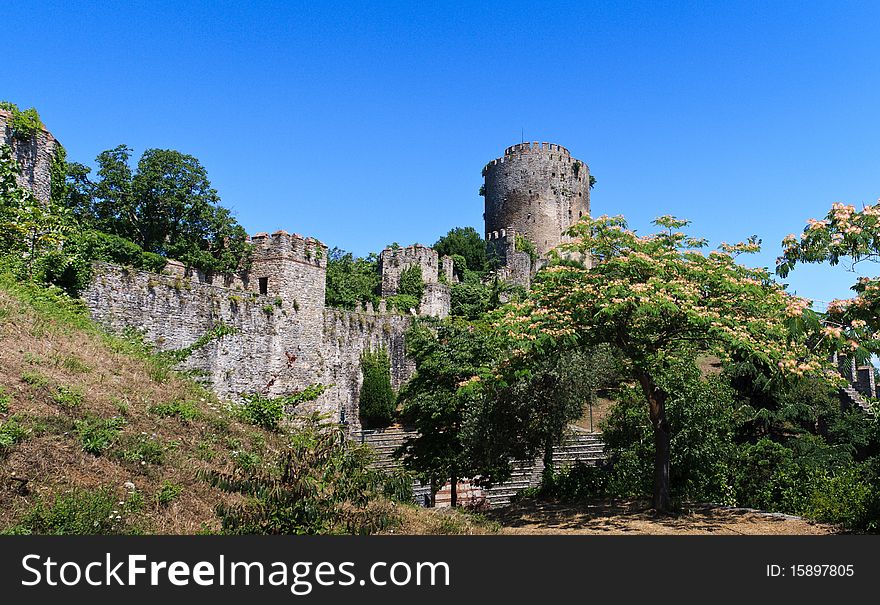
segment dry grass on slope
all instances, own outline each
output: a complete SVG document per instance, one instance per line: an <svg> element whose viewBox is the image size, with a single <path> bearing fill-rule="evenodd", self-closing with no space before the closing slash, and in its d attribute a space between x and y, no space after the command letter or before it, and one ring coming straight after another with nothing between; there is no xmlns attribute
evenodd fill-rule
<svg viewBox="0 0 880 605"><path fill-rule="evenodd" d="M121 532L188 533L219 530L215 506L229 501L234 497L210 486L196 475L200 469L226 470L257 464L281 444L279 435L239 422L214 397L193 382L183 380L129 343L102 335L83 314L58 298L5 281L0 282L0 530L22 530L21 523L36 507L50 505L60 496L74 494L67 507L80 509L95 505L89 498L97 494L114 498L114 512L120 517L112 527Z"/></svg>

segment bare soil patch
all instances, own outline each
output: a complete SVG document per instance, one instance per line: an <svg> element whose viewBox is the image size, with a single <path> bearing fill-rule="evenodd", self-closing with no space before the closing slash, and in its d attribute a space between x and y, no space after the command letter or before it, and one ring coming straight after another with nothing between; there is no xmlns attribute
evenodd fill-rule
<svg viewBox="0 0 880 605"><path fill-rule="evenodd" d="M838 528L803 519L753 511L746 511L706 505L692 506L672 515L657 515L645 501L600 501L570 504L527 500L491 512L486 516L502 525L501 534L638 535L817 535L841 533Z"/></svg>

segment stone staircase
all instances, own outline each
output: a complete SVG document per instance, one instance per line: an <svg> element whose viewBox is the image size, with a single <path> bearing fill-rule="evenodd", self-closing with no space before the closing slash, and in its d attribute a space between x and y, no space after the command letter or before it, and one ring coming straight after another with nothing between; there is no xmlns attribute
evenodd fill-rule
<svg viewBox="0 0 880 605"><path fill-rule="evenodd" d="M553 461L556 469L560 470L579 462L594 465L605 458L603 442L600 435L571 425L569 434L564 444L555 447L553 451ZM492 507L504 506L510 503L514 496L523 489L539 485L544 466L542 456L532 461L515 461L511 478L504 482L483 490L485 498ZM401 464L393 456L394 451L402 445L414 433L396 425L384 429L364 430L352 434L352 438L362 443L368 444L377 454L372 467L391 472ZM414 501L421 505L425 505L426 497L430 498L430 486L421 485L417 480L414 484Z"/></svg>
<svg viewBox="0 0 880 605"><path fill-rule="evenodd" d="M605 459L604 444L601 438L601 434L590 432L575 426L571 426L569 435L564 443L553 448L553 464L557 471L569 467L578 462L590 465L594 465ZM490 506L495 507L508 505L516 494L526 488L539 486L544 467L544 462L541 456L532 461L517 461L514 466L513 473L508 481L491 487L484 491Z"/></svg>
<svg viewBox="0 0 880 605"><path fill-rule="evenodd" d="M846 405L855 407L869 414L873 415L875 411L871 403L867 401L861 393L851 386L848 386L841 389L840 390L841 397Z"/></svg>

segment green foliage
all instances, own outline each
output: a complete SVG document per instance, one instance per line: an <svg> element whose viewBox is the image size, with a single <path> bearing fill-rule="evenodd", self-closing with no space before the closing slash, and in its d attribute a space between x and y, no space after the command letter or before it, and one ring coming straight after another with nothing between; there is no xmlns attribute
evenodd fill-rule
<svg viewBox="0 0 880 605"><path fill-rule="evenodd" d="M188 265L210 272L230 273L246 266L249 258L249 247L245 231L235 220L228 209L219 204L220 198L209 182L206 171L195 157L172 150L148 149L142 155L134 172L130 167L131 149L123 145L101 153L97 159L98 169L96 182L89 180L89 171L80 165L70 165L66 204L83 226L130 240L145 251L167 258L175 258Z"/></svg>
<svg viewBox="0 0 880 605"><path fill-rule="evenodd" d="M480 399L473 387L501 351L498 334L484 325L451 318L442 322L417 319L406 334L407 355L415 361L416 370L410 381L402 387L399 395L404 421L417 430L417 436L408 440L396 454L403 457L404 466L438 489L450 477L474 476L485 471L475 467L475 459L467 449L462 428Z"/></svg>
<svg viewBox="0 0 880 605"><path fill-rule="evenodd" d="M239 330L233 326L220 322L201 336L192 344L184 348L162 352L157 354L161 358L166 359L171 366L186 360L196 351L206 346L213 341L218 340L226 336L236 334Z"/></svg>
<svg viewBox="0 0 880 605"><path fill-rule="evenodd" d="M25 439L28 433L26 428L21 425L18 418L12 417L0 423L0 456L5 454L15 445Z"/></svg>
<svg viewBox="0 0 880 605"><path fill-rule="evenodd" d="M127 495L127 499L120 504L118 496L109 487L95 490L78 489L67 493L57 495L50 504L40 498L20 524L23 533L51 535L107 535L136 533L137 527L132 517L142 508L143 498L137 493Z"/></svg>
<svg viewBox="0 0 880 605"><path fill-rule="evenodd" d="M422 274L421 269L418 265L411 265L403 270L400 275L399 283L397 292L398 296L408 296L413 298L418 301L421 301L425 287Z"/></svg>
<svg viewBox="0 0 880 605"><path fill-rule="evenodd" d="M177 445L172 442L166 445L155 435L148 435L143 433L138 435L133 435L118 440L116 446L110 451L113 456L126 462L134 463L140 466L164 464L166 450L171 449Z"/></svg>
<svg viewBox="0 0 880 605"><path fill-rule="evenodd" d="M354 309L360 304L371 302L374 306L378 305L380 280L377 255L373 252L365 258L354 257L352 253L334 247L329 253L327 269L325 302L327 306L350 309Z"/></svg>
<svg viewBox="0 0 880 605"><path fill-rule="evenodd" d="M679 366L662 377L661 387L671 393L666 409L671 435L670 492L676 500L735 504L732 482L733 470L737 463L737 452L733 439L739 406L730 387L719 377L701 378L695 367ZM625 389L602 426L603 438L612 463L608 484L610 493L622 497L641 497L651 492L654 468L654 431L644 411L645 405L643 394L635 388Z"/></svg>
<svg viewBox="0 0 880 605"><path fill-rule="evenodd" d="M183 399L180 399L169 402L155 404L148 409L149 412L162 418L175 417L185 421L191 421L201 418L202 414L195 402Z"/></svg>
<svg viewBox="0 0 880 605"><path fill-rule="evenodd" d="M183 491L183 487L174 483L167 479L165 479L162 483L156 497L158 505L165 508L181 495Z"/></svg>
<svg viewBox="0 0 880 605"><path fill-rule="evenodd" d="M451 304L450 315L462 317L472 320L476 320L489 310L492 298L492 290L490 286L479 283L456 283L451 286Z"/></svg>
<svg viewBox="0 0 880 605"><path fill-rule="evenodd" d="M243 403L238 407L237 413L239 417L246 422L270 430L276 431L280 429L285 415L291 413L295 407L301 403L314 400L326 391L328 386L316 382L299 392L290 395L278 397L268 397L259 393L242 394Z"/></svg>
<svg viewBox="0 0 880 605"><path fill-rule="evenodd" d="M550 475L545 475L544 479L538 487L522 495L562 501L581 501L603 496L606 494L607 485L609 474L605 468L578 462Z"/></svg>
<svg viewBox="0 0 880 605"><path fill-rule="evenodd" d="M166 264L166 259L157 254L145 251L132 241L119 236L90 229L72 232L66 240L64 250L51 255L43 271L43 280L61 287L71 294L76 295L87 287L93 276L92 263L98 261L107 262L154 272L161 272Z"/></svg>
<svg viewBox="0 0 880 605"><path fill-rule="evenodd" d="M0 261L20 279L27 280L41 279L41 272L50 261L47 257L60 250L67 234L70 230L71 219L65 209L50 202L46 204L38 200L30 190L19 186L17 180L20 170L8 144L0 147Z"/></svg>
<svg viewBox="0 0 880 605"><path fill-rule="evenodd" d="M52 395L54 402L67 410L73 410L81 407L85 400L85 395L81 388L75 387L71 387L63 385L59 385Z"/></svg>
<svg viewBox="0 0 880 605"><path fill-rule="evenodd" d="M45 128L37 111L34 107L22 111L16 104L4 100L0 104L0 109L8 111L12 114L9 124L11 127L13 136L20 139L28 138L35 135Z"/></svg>
<svg viewBox="0 0 880 605"><path fill-rule="evenodd" d="M458 227L452 229L438 240L433 246L440 257L445 256L455 257L460 256L464 262L464 267L457 267L457 272L464 269L483 274L487 268L486 243L479 233L472 227Z"/></svg>
<svg viewBox="0 0 880 605"><path fill-rule="evenodd" d="M87 416L86 418L75 422L76 431L82 445L83 450L96 456L100 455L112 445L114 444L120 432L126 423L125 419L120 417L105 419L93 416Z"/></svg>
<svg viewBox="0 0 880 605"><path fill-rule="evenodd" d="M524 252L528 254L533 265L537 261L538 257L537 249L534 243L524 235L516 232L515 237L515 251Z"/></svg>
<svg viewBox="0 0 880 605"><path fill-rule="evenodd" d="M368 467L373 455L368 447L347 439L339 425L324 424L316 417L306 417L297 431L291 434L286 448L265 466L238 473L200 472L201 476L220 489L246 496L244 503L217 507L225 534L284 534L369 533L386 528L394 520L388 508L376 506L386 492L386 476L382 472Z"/></svg>
<svg viewBox="0 0 880 605"><path fill-rule="evenodd" d="M363 424L370 428L386 426L392 422L396 414L395 395L391 384L390 367L390 362L387 351L384 347L374 351L366 351L362 354L360 362L363 381L359 398L360 417Z"/></svg>
<svg viewBox="0 0 880 605"><path fill-rule="evenodd" d="M6 393L4 389L0 388L0 414L4 414L8 413L9 409L9 404L12 397Z"/></svg>
<svg viewBox="0 0 880 605"><path fill-rule="evenodd" d="M420 299L413 296L398 294L385 298L388 309L393 309L403 314L408 314L411 310L418 311L420 303Z"/></svg>

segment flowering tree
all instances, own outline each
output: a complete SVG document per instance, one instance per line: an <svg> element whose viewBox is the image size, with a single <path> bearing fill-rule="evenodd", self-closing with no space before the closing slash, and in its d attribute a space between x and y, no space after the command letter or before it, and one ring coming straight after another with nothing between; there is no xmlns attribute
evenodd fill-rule
<svg viewBox="0 0 880 605"><path fill-rule="evenodd" d="M777 260L777 273L785 278L797 263L812 263L827 262L836 266L842 259L846 259L850 269L862 261L880 262L880 200L878 204L865 206L860 212L853 206L835 202L823 220L809 219L800 237L790 233L783 241L784 252ZM828 337L842 341L844 351L866 354L880 352L880 278L860 277L852 287L856 295L850 299L839 299L831 301L828 306L825 332Z"/></svg>
<svg viewBox="0 0 880 605"><path fill-rule="evenodd" d="M655 443L655 479L653 507L661 512L669 509L669 464L670 430L665 408L668 396L657 379L672 366L693 363L698 353L714 353L726 359L745 356L782 374L829 376L833 374L808 327L814 324L807 300L787 294L765 269L750 269L734 261L736 255L760 250L756 238L704 254L705 240L693 238L681 231L689 222L665 215L654 222L664 230L643 237L628 229L623 217L601 217L582 220L568 231L574 242L560 247L560 253L590 258L590 268L562 259L539 275L530 297L523 303L511 305L500 323L519 344L519 355L549 353L566 347L610 343L619 349L646 400Z"/></svg>

